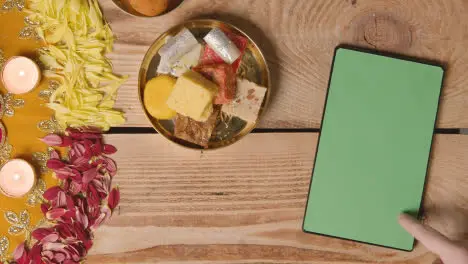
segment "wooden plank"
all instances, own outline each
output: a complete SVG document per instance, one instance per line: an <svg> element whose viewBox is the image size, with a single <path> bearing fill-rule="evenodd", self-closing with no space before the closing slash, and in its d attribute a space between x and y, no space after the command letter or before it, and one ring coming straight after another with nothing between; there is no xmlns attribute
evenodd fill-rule
<svg viewBox="0 0 468 264"><path fill-rule="evenodd" d="M131 75L130 79L121 89L117 105L127 113L127 126L150 126L141 109L137 94L137 75L140 63L149 45L163 32L171 27L191 18L207 17L220 19L237 25L251 35L264 51L272 71L273 95L269 109L262 119L259 127L268 128L318 128L320 124L334 48L339 44L346 43L439 61L447 66L448 70L441 105L441 109L438 128L455 128L468 127L468 55L465 51L468 44L468 0L417 0L316 0L280 0L262 1L240 0L223 1L203 0L186 0L180 8L169 14L158 18L144 19L127 15L115 7L111 0L101 0L105 14L118 38L115 48L115 52L111 57L117 72Z"/></svg>
<svg viewBox="0 0 468 264"><path fill-rule="evenodd" d="M336 239L302 233L301 226L318 135L314 133L269 134L253 134L233 146L217 151L201 153L173 145L158 135L108 135L107 141L117 146L119 150L115 157L120 171L114 182L120 185L122 196L121 206L110 222L97 230L95 244L88 263L326 263L376 263L432 263L435 257L419 244L413 252L408 253ZM468 137L459 135L438 135L435 140L433 156L425 199L428 223L453 238L458 238L467 232L468 188Z"/></svg>

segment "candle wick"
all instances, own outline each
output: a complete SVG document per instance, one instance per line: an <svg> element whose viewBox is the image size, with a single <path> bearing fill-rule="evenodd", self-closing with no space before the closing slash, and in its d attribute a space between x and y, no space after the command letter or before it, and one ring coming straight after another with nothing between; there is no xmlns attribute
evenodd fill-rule
<svg viewBox="0 0 468 264"><path fill-rule="evenodd" d="M17 181L20 180L21 176L18 174L14 174L13 177L13 179Z"/></svg>

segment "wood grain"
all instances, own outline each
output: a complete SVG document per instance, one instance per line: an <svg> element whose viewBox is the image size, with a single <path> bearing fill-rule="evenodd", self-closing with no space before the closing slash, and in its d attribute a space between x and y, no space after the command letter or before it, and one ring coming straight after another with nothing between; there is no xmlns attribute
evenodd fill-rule
<svg viewBox="0 0 468 264"><path fill-rule="evenodd" d="M115 157L120 170L114 181L121 186L122 198L120 208L111 221L96 233L95 245L87 263L282 263L431 263L436 258L419 244L413 252L408 253L336 239L302 233L301 225L317 141L317 133L297 133L289 134L273 133L269 134L253 134L233 146L214 152L201 153L174 146L158 135L109 135L106 140L120 149ZM468 137L456 135L436 135L425 198L426 220L430 225L454 238L461 238L468 233L468 176Z"/></svg>
<svg viewBox="0 0 468 264"><path fill-rule="evenodd" d="M320 124L334 48L340 44L345 43L437 61L446 66L447 72L438 124L439 128L457 128L468 127L468 54L465 50L468 45L468 1L460 0L276 0L265 1L245 0L185 0L181 7L171 13L161 17L148 19L129 16L115 7L111 0L100 0L106 16L118 38L115 48L115 53L110 56L117 72L131 75L130 79L120 91L117 105L127 113L128 122L125 126L150 126L141 109L137 95L137 75L140 63L147 48L162 32L188 19L204 17L215 18L230 22L244 30L257 41L266 54L273 76L273 96L269 109L262 119L259 127L268 128L318 128Z"/></svg>

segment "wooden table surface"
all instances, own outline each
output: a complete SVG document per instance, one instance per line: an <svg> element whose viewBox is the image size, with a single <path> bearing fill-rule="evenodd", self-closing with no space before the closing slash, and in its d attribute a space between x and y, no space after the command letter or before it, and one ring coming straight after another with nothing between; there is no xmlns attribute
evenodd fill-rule
<svg viewBox="0 0 468 264"><path fill-rule="evenodd" d="M186 0L180 8L169 14L158 18L146 19L129 16L114 6L111 0L100 0L105 14L118 38L114 53L110 56L117 72L132 76L119 92L118 106L128 114L126 127L112 130L115 134L107 135L107 141L120 148L116 158L120 171L115 180L122 192L121 206L110 222L96 233L96 241L88 263L376 263L431 263L436 258L420 244L410 253L302 233L301 225L313 163L318 134L314 133L320 126L334 46L345 43L439 61L447 70L437 128L440 133L435 138L424 206L428 223L453 238L460 239L468 235L468 136L456 134L458 128L468 128L468 22L468 1L462 0ZM164 31L181 22L193 18L217 18L241 27L257 41L265 53L273 74L273 94L271 104L258 127L263 128L230 147L218 151L202 153L183 149L168 142L159 135L135 127L150 128L139 104L137 92L137 74L141 60L150 44Z"/></svg>

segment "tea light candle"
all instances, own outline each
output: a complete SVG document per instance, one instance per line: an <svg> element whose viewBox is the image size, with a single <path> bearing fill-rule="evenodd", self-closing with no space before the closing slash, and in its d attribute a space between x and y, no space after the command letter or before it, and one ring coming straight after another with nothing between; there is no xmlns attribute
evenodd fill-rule
<svg viewBox="0 0 468 264"><path fill-rule="evenodd" d="M28 193L33 187L35 183L35 175L33 167L27 162L23 160L19 159L13 159L8 162L1 168L0 173L0 190L6 195L12 197L21 197Z"/></svg>
<svg viewBox="0 0 468 264"><path fill-rule="evenodd" d="M2 81L5 87L10 93L17 94L24 94L29 92L35 88L38 84L41 78L40 70L36 63L30 59L22 56L19 56L10 58L5 64L1 76Z"/></svg>

